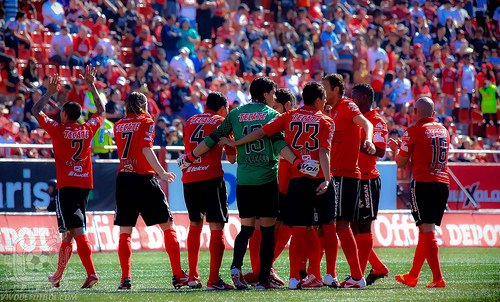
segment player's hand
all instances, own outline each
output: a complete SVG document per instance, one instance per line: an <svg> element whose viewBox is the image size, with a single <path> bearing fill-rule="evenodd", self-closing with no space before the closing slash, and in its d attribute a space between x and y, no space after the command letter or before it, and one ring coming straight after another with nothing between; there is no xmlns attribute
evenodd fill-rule
<svg viewBox="0 0 500 302"><path fill-rule="evenodd" d="M86 82L87 86L90 86L94 84L95 82L95 77L97 72L96 68L91 68L91 66L90 64L86 66L84 75L80 74L80 78Z"/></svg>
<svg viewBox="0 0 500 302"><path fill-rule="evenodd" d="M391 138L389 141L388 146L389 144L390 149L394 152L396 152L399 148L402 142L400 139L395 140Z"/></svg>
<svg viewBox="0 0 500 302"><path fill-rule="evenodd" d="M319 171L320 166L319 161L313 160L308 160L300 162L297 166L297 168L301 173L314 177L316 177Z"/></svg>
<svg viewBox="0 0 500 302"><path fill-rule="evenodd" d="M175 174L170 172L166 172L166 173L159 174L160 179L161 179L169 183L171 183L176 179L176 175Z"/></svg>
<svg viewBox="0 0 500 302"><path fill-rule="evenodd" d="M60 79L58 74L56 73L55 75L49 78L49 83L47 89L48 93L53 94L55 94L58 90L59 81Z"/></svg>
<svg viewBox="0 0 500 302"><path fill-rule="evenodd" d="M187 160L187 156L184 154L182 154L177 160L178 165L181 170L182 171L183 171L189 167L192 163Z"/></svg>
<svg viewBox="0 0 500 302"><path fill-rule="evenodd" d="M369 140L365 140L363 144L364 144L364 148L366 149L368 154L373 155L376 153L376 149L374 143Z"/></svg>
<svg viewBox="0 0 500 302"><path fill-rule="evenodd" d="M231 147L235 147L235 142L232 140L226 137L221 137L218 143L219 147L221 147L221 148L225 145L227 145Z"/></svg>
<svg viewBox="0 0 500 302"><path fill-rule="evenodd" d="M316 190L316 194L319 195L320 195L324 194L327 190L329 185L330 185L330 181L326 180L320 184Z"/></svg>

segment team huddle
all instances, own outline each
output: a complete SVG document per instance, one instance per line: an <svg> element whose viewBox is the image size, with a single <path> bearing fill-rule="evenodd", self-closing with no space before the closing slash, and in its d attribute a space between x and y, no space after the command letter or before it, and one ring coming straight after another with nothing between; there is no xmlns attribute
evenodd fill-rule
<svg viewBox="0 0 500 302"><path fill-rule="evenodd" d="M271 79L264 77L254 79L250 87L252 103L230 110L226 96L219 92L209 93L205 112L189 118L184 129L185 153L177 160L182 172L184 197L190 220L187 242L189 270L182 270L179 244L168 204L155 175L167 182L173 182L177 175L164 171L153 150L154 122L146 111L147 97L134 91L125 101L126 117L115 124L115 136L120 162L116 184L115 225L120 227L118 253L122 274L118 289L131 289L131 233L140 214L148 226L159 224L164 233L165 247L170 259L173 287L203 288L202 280L198 272L201 230L205 219L210 228L210 273L205 287L210 290L247 289L250 284L259 289L275 289L286 285L272 265L290 240L288 289L314 288L326 286L336 288L363 288L389 275L389 270L377 256L373 248L372 223L377 217L381 186L380 174L376 167L377 157L383 157L388 145L393 150L396 162L401 168L411 159L413 178L411 187L412 213L420 232L412 268L409 273L395 276L399 282L412 287L416 286L423 263L427 260L434 277L426 287L445 287L438 256L438 247L434 233L435 225L440 225L448 196L449 183L447 169L449 134L443 126L434 122L434 103L428 97L417 100L415 105L416 125L407 129L401 140L388 140L387 125L373 107L374 91L368 84L358 84L353 88L352 99L344 96L345 86L341 75L328 73L321 82L306 83L302 94L303 106L297 109L295 96L287 89L279 89ZM48 118L42 111L50 97L57 91L58 76L51 77L47 92L32 110L42 126L53 138L59 192L56 204L59 229L63 235L57 271L48 277L52 285L59 288L64 270L72 253L72 238L76 239L78 252L88 276L81 288L90 288L98 282L89 244L85 232L85 210L92 183L92 164L90 158L90 141L103 122L104 106L95 88L95 71L88 66L83 77L94 96L97 112L82 126L76 122L81 114L81 108L76 102L67 102L61 110L61 125ZM224 252L224 225L228 219L228 203L221 161L224 155L230 163L238 162L236 195L241 228L234 242L234 252L230 271L234 286L224 283L219 274ZM344 281L338 282L336 268L339 240L351 271ZM251 270L245 273L241 270L248 245L250 250ZM320 263L324 255L326 262L326 273L322 278ZM365 280L368 261L372 267Z"/></svg>

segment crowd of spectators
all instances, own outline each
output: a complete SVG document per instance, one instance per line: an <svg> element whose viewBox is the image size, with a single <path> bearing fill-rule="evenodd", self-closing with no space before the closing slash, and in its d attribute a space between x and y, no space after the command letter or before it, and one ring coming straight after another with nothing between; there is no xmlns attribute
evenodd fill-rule
<svg viewBox="0 0 500 302"><path fill-rule="evenodd" d="M40 129L29 111L46 90L48 76L58 72L64 80L60 90L47 106L47 114L57 121L61 105L70 100L80 103L85 111L83 119L96 110L92 98L78 76L84 66L90 64L97 69L97 87L106 102L106 124L94 138L96 158L112 158L113 152L98 148L113 142L112 124L124 116L123 103L129 92L141 90L148 98L148 110L156 122L156 146L183 146L182 128L187 118L204 111L204 103L210 90L220 91L228 96L231 108L243 105L250 101L249 84L257 75L267 75L282 87L290 88L300 101L302 86L310 80L320 81L325 72L343 74L349 96L351 87L358 83L370 83L375 91L375 101L387 123L392 137L398 137L413 121L413 104L418 97L428 96L434 100L436 107L436 119L447 126L452 136L453 149L499 148L499 134L497 113L500 108L497 87L500 81L500 58L498 52L500 37L500 9L495 1L479 0L409 0L260 0L182 0L178 1L162 0L46 0L5 0L0 8L0 60L2 67L0 86L0 142L50 143L50 137ZM51 149L0 148L0 157L52 157ZM451 159L458 161L500 161L498 156L458 154ZM175 151L168 155L174 159L180 154Z"/></svg>

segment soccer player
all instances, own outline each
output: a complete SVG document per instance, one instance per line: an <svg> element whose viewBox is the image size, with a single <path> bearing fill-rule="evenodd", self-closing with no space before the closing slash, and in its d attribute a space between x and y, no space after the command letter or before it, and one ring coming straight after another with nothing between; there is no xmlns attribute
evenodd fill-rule
<svg viewBox="0 0 500 302"><path fill-rule="evenodd" d="M435 226L441 224L449 193L449 179L447 166L450 137L446 128L440 124L434 122L434 102L429 98L425 97L417 100L415 107L415 119L417 123L406 130L401 140L390 140L389 146L395 155L395 161L399 167L405 166L411 157L411 169L413 177L411 184L411 207L412 215L419 229L419 238L413 261L413 265L409 273L395 276L396 280L411 287L415 287L418 281L419 274L426 259L434 277L427 287L446 287L442 274L438 254L438 245L435 235Z"/></svg>
<svg viewBox="0 0 500 302"><path fill-rule="evenodd" d="M334 221L335 207L333 186L331 182L329 156L333 131L332 119L321 113L325 105L325 90L322 84L317 82L310 82L304 86L303 93L304 106L296 110L289 111L273 120L259 129L232 144L236 146L254 141L263 137L284 131L286 141L290 146L296 156L300 157L304 160L320 162L321 170L316 176L307 176L293 169L291 172L287 198L285 223L292 227L292 239L290 247L290 274L289 289L297 289L303 287L322 287L323 283L321 279L320 264L320 242L315 230L312 228L314 211L315 207L319 215L321 223L330 223ZM309 260L311 264L308 279L301 283L300 274L304 242L308 250Z"/></svg>
<svg viewBox="0 0 500 302"><path fill-rule="evenodd" d="M262 237L260 252L260 267L257 289L270 289L278 287L268 280L272 264L274 248L274 226L278 211L278 203L279 193L277 180L278 160L277 153L279 152L299 169L305 173L309 168L314 170L315 166L296 157L284 141L282 133L269 138L265 137L254 142L238 146L237 151L238 168L237 173L237 203L242 226L240 231L235 240L233 259L231 270L232 279L237 289L244 289L248 287L241 271L248 241L254 232L256 217L260 217ZM251 82L250 91L253 102L231 110L226 118L211 135L205 138L194 150L178 159L181 170L185 169L199 157L217 144L221 137L227 137L232 131L236 140L256 130L280 114L270 107L275 99L276 83L266 77L258 77Z"/></svg>
<svg viewBox="0 0 500 302"><path fill-rule="evenodd" d="M377 256L373 248L372 222L376 219L378 211L381 186L380 172L376 169L376 163L377 157L383 157L387 146L388 134L388 129L386 123L380 116L377 110L373 109L374 101L374 91L370 85L362 83L354 86L352 90L352 99L366 119L370 121L374 127L373 141L376 151L374 155L368 154L366 148L361 148L358 161L361 174L361 188L356 223L353 223L361 270L364 275L368 261L370 261L372 268L366 280L367 285L373 284L376 280L386 277L389 272L388 268L383 264ZM361 129L361 140L364 141L366 137L365 129Z"/></svg>
<svg viewBox="0 0 500 302"><path fill-rule="evenodd" d="M222 290L233 289L233 286L227 284L218 276L224 252L223 228L228 219L228 206L225 182L223 178L224 172L221 164L222 148L215 146L191 165L188 169L184 170L182 178L185 202L189 213L190 225L187 242L189 265L189 280L188 285L192 288L202 288L198 272L198 263L200 247L200 239L203 226L203 218L205 215L211 231L210 244L210 274L206 289L213 290ZM184 130L185 146L185 154L190 152L207 136L211 134L227 115L229 111L227 97L219 92L211 92L208 96L206 103L206 109L204 113L195 115L187 120ZM236 160L236 149L226 146L225 148L228 160L233 164Z"/></svg>
<svg viewBox="0 0 500 302"><path fill-rule="evenodd" d="M359 199L360 179L361 175L358 165L358 156L360 151L361 137L360 126L365 130L366 137L363 143L369 154L374 154L375 148L372 142L373 132L373 126L361 113L356 105L351 99L344 97L345 87L342 76L338 74L327 74L323 79L327 97L327 103L332 107L331 112L335 127L331 151L331 171L334 178L336 210L336 225L330 224L323 225L325 252L327 267L327 273L324 279L325 284L332 287L352 288L360 288L365 287L365 280L360 268L356 244L353 233L350 227L350 223L354 222ZM344 282L338 285L335 268L338 251L338 243L335 230L342 245L343 250L350 268L351 274Z"/></svg>
<svg viewBox="0 0 500 302"><path fill-rule="evenodd" d="M87 277L81 288L89 288L98 283L98 277L93 264L91 246L85 233L86 219L85 213L90 191L93 187L93 174L91 156L91 141L95 133L101 126L103 122L104 105L98 94L94 84L95 80L96 70L87 65L85 72L82 77L85 81L96 101L97 112L85 123L81 125L76 122L82 116L82 107L74 101L68 101L63 105L60 113L61 123L56 122L45 115L42 111L53 94L57 92L60 78L57 74L50 78L47 93L32 107L32 114L37 118L39 125L49 133L52 139L56 166L57 184L56 210L58 221L59 230L62 234L62 241L59 252L58 265L56 272L47 278L53 287L59 287L61 282L63 273L72 254L72 239L76 241L78 254L87 273Z"/></svg>
<svg viewBox="0 0 500 302"><path fill-rule="evenodd" d="M171 213L165 196L155 176L156 173L161 180L171 183L176 178L176 174L166 172L160 164L153 150L155 123L147 112L147 98L143 93L134 92L129 95L124 103L126 113L126 117L118 121L114 126L115 138L120 161L116 183L116 203L114 224L120 226L120 236L118 250L118 254L122 271L122 277L118 289L131 289L131 234L136 224L137 219L140 214L147 226L158 224L164 233L164 240L166 252L168 253L173 274L172 281L174 287L179 288L187 284L189 277L182 271L180 259L180 249Z"/></svg>

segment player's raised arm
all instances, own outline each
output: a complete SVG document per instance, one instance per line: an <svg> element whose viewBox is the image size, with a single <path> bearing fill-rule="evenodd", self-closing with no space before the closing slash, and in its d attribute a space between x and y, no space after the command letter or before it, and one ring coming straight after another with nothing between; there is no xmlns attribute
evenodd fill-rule
<svg viewBox="0 0 500 302"><path fill-rule="evenodd" d="M92 94L97 111L98 114L102 116L105 111L105 105L98 92L95 86L95 77L97 72L96 68L91 68L90 64L86 66L84 75L80 75L81 79L83 79L88 87Z"/></svg>
<svg viewBox="0 0 500 302"><path fill-rule="evenodd" d="M55 75L49 78L49 83L47 88L47 92L43 95L39 101L35 103L31 111L35 118L38 120L40 114L43 110L49 101L53 94L55 94L58 90L59 80L59 76L60 75L56 74Z"/></svg>
<svg viewBox="0 0 500 302"><path fill-rule="evenodd" d="M176 177L175 173L167 172L165 171L159 162L155 154L151 148L147 147L142 149L142 151L146 159L151 166L156 172L160 178L161 179L168 182L168 183L172 183Z"/></svg>

